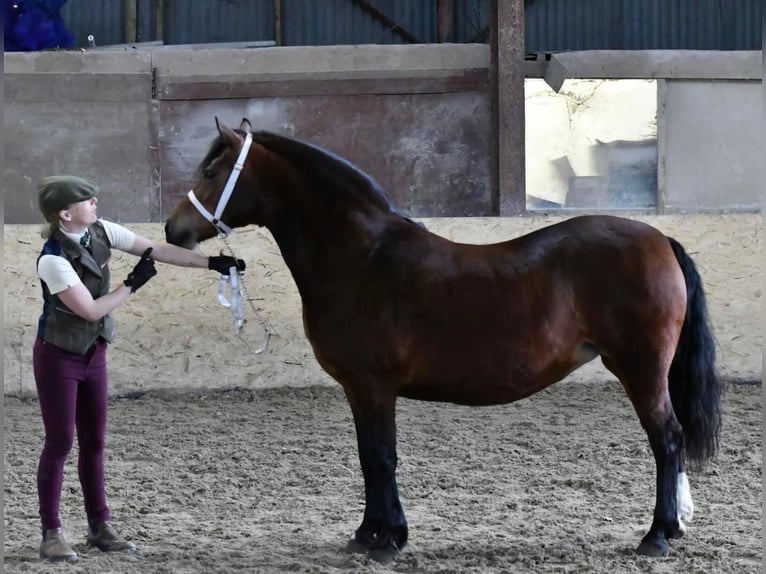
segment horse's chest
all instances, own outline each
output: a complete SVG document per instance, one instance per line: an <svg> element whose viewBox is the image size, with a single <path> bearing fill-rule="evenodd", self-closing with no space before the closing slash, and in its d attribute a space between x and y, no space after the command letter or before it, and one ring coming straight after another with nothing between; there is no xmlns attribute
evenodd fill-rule
<svg viewBox="0 0 766 574"><path fill-rule="evenodd" d="M304 330L320 366L329 374L338 380L349 378L354 374L375 372L381 374L390 374L400 371L404 343L381 320L366 320L362 318L339 313L326 312L317 317L304 311Z"/></svg>

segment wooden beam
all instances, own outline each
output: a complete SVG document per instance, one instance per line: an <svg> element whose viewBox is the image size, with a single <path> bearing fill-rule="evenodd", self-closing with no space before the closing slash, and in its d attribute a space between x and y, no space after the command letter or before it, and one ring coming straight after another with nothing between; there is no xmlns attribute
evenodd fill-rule
<svg viewBox="0 0 766 574"><path fill-rule="evenodd" d="M496 187L497 209L500 216L522 215L526 208L525 177L525 107L524 90L525 68L524 0L492 0L491 9L490 40L491 50L490 74L492 89L492 111L496 157L492 158L496 167L496 179L493 183Z"/></svg>
<svg viewBox="0 0 766 574"><path fill-rule="evenodd" d="M404 39L411 43L423 43L420 39L406 29L400 24L396 22L365 0L351 0L353 4L358 6L388 27L391 31L396 33Z"/></svg>
<svg viewBox="0 0 766 574"><path fill-rule="evenodd" d="M164 41L164 32L163 17L164 11L163 0L154 0L153 3L154 12L155 30L154 41Z"/></svg>
<svg viewBox="0 0 766 574"><path fill-rule="evenodd" d="M276 46L282 46L282 4L281 0L274 0L274 40Z"/></svg>
<svg viewBox="0 0 766 574"><path fill-rule="evenodd" d="M137 4L138 0L124 0L125 17L124 32L125 36L124 43L133 43L138 41L137 34Z"/></svg>
<svg viewBox="0 0 766 574"><path fill-rule="evenodd" d="M454 38L454 9L455 7L454 0L438 0L437 9L438 31L437 29L438 42L442 43L447 42L452 42Z"/></svg>
<svg viewBox="0 0 766 574"><path fill-rule="evenodd" d="M240 98L325 96L332 97L350 95L387 95L442 94L466 92L486 93L490 85L485 69L463 69L441 77L407 76L345 79L319 78L268 80L233 78L230 82L220 77L207 79L197 78L192 81L185 77L168 77L158 76L156 81L157 99L165 101L170 100L219 100Z"/></svg>

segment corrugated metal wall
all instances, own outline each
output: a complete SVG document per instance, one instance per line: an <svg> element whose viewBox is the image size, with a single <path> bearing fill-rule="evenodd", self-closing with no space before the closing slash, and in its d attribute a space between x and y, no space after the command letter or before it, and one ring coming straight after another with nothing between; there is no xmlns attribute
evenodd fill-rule
<svg viewBox="0 0 766 574"><path fill-rule="evenodd" d="M528 52L547 52L594 49L649 49L760 50L762 43L761 30L762 14L760 0L535 0L527 4L525 13L526 35L526 48Z"/></svg>
<svg viewBox="0 0 766 574"><path fill-rule="evenodd" d="M526 0L526 52L548 52L590 49L716 49L760 50L762 45L762 9L760 0ZM275 0L135 0L137 8L136 30L140 41L157 40L157 6L162 5L162 38L166 44L181 44L278 40L274 22ZM280 40L282 45L383 44L404 43L408 40L350 0L281 0ZM94 34L98 45L132 42L135 38L125 39L125 0L69 0L61 11L79 46L87 46L87 34ZM437 42L437 0L368 0L370 4L424 43ZM491 0L455 0L454 42L488 41L487 30Z"/></svg>
<svg viewBox="0 0 766 574"><path fill-rule="evenodd" d="M489 43L489 34L488 30L490 15L490 4L489 0L456 0L455 5L454 25L455 33L454 41L462 43L472 42Z"/></svg>
<svg viewBox="0 0 766 574"><path fill-rule="evenodd" d="M125 42L124 36L125 24L123 2L112 0L68 0L61 10L62 16L70 32L74 35L76 46L81 47L88 46L87 35L93 35L97 45L117 44Z"/></svg>
<svg viewBox="0 0 766 574"><path fill-rule="evenodd" d="M273 0L176 0L164 0L163 39L166 44L180 44L257 41L274 39L274 21Z"/></svg>
<svg viewBox="0 0 766 574"><path fill-rule="evenodd" d="M400 44L408 41L350 0L324 0L320 2L313 0L282 0L282 29L284 45L326 45L349 44ZM431 0L377 0L369 3L393 21L399 23L410 33L424 43L433 43L436 39L436 2Z"/></svg>

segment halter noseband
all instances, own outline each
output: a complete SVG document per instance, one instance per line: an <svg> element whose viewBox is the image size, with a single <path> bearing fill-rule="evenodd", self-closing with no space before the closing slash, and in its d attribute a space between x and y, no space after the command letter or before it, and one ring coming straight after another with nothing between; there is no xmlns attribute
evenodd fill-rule
<svg viewBox="0 0 766 574"><path fill-rule="evenodd" d="M252 135L247 133L242 147L240 153L219 200L214 214L211 214L202 204L195 195L193 189L188 192L187 196L191 202L203 217L213 225L219 233L225 237L232 233L232 228L222 222L220 218L231 196L240 174L252 142Z"/></svg>

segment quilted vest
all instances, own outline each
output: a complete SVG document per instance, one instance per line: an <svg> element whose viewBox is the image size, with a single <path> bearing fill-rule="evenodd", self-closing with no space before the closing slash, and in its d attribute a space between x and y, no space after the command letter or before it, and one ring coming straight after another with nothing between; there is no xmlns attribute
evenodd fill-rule
<svg viewBox="0 0 766 574"><path fill-rule="evenodd" d="M85 354L100 336L111 343L115 333L115 324L111 313L96 321L88 321L77 315L64 304L57 295L51 294L45 282L41 280L43 295L43 311L38 322L38 336L51 344L73 353ZM59 230L53 233L43 246L40 256L48 254L62 256L68 260L94 299L107 294L110 290L110 274L108 263L111 257L111 246L101 222L97 222L89 227L92 254L86 249L66 236Z"/></svg>

